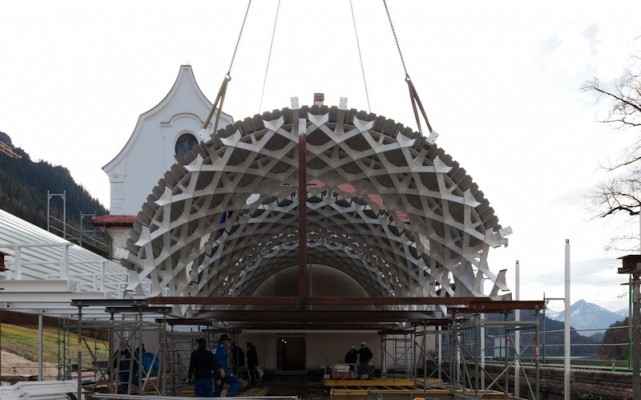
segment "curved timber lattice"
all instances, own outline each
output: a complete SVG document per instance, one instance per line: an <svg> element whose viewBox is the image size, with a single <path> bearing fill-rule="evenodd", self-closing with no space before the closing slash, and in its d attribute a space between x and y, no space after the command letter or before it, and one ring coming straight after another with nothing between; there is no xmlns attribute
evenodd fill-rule
<svg viewBox="0 0 641 400"><path fill-rule="evenodd" d="M153 295L165 293L171 296L251 296L267 278L298 263L299 220L298 195L306 195L307 245L307 264L320 264L341 270L361 283L370 296L480 296L484 278L493 282L492 297L506 290L504 271L494 274L487 264L488 249L508 243L499 233L501 227L489 203L463 168L440 148L409 128L386 118L367 113L324 106L311 106L298 109L282 109L245 119L221 130L208 141L200 144L188 155L188 165L175 164L161 179L140 212L127 244L129 252L125 265L138 271L140 278L151 278ZM298 133L307 135L307 188L299 191L298 168Z"/></svg>

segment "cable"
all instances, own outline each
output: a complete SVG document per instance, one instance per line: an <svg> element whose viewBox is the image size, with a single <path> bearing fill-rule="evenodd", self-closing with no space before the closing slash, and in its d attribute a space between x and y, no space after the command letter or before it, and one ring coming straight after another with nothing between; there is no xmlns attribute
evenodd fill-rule
<svg viewBox="0 0 641 400"><path fill-rule="evenodd" d="M277 24L278 19L281 0L278 0L278 3L274 23L270 45L269 49L267 62L266 66L264 79L262 89L259 106L258 111L260 113L264 96L269 67L271 58L272 51L275 35Z"/></svg>
<svg viewBox="0 0 641 400"><path fill-rule="evenodd" d="M248 0L248 3L241 27L228 70L220 87L215 101L206 120L203 125L203 129L206 129L216 111L217 105L220 103L213 128L212 135L216 133L221 115L228 84L231 79L231 71L237 52L244 28L250 8L252 0Z"/></svg>
<svg viewBox="0 0 641 400"><path fill-rule="evenodd" d="M422 127L421 127L419 111L425 120L429 132L436 134L433 130L430 124L425 110L420 99L407 70L406 66L400 46L387 4L386 0L383 1L390 25L405 74L405 80L408 85L410 98L419 133L423 134Z"/></svg>
<svg viewBox="0 0 641 400"><path fill-rule="evenodd" d="M399 54L404 71L406 75L406 79L410 77L409 76L400 46L391 17L387 4L386 0L383 0L384 5L388 18L393 35Z"/></svg>
<svg viewBox="0 0 641 400"><path fill-rule="evenodd" d="M232 67L239 45L242 35L246 21L250 8L252 1L253 0L248 0L248 2L246 10L243 21L238 37L234 51L232 57L229 68L227 74L230 74Z"/></svg>
<svg viewBox="0 0 641 400"><path fill-rule="evenodd" d="M364 86L367 102L368 107L368 111L371 113L370 99L368 89L362 56L359 38L355 19L355 15L352 0L350 0L350 5L355 35L358 51L362 75Z"/></svg>

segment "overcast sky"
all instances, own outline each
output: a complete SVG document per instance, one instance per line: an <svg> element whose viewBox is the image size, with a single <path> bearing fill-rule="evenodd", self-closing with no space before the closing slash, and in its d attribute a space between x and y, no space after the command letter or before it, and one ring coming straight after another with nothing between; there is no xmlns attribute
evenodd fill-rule
<svg viewBox="0 0 641 400"><path fill-rule="evenodd" d="M572 303L582 298L615 311L627 306L626 276L617 275L620 253L604 251L609 237L618 231L638 232L640 222L623 218L593 221L586 207L586 196L604 175L599 166L616 158L635 135L614 130L597 122L598 109L593 96L581 91L581 86L595 76L607 82L622 75L634 56L641 54L641 1L428 1L388 0L388 6L408 73L413 80L434 129L441 135L436 143L462 165L489 199L502 225L513 227L508 248L494 249L490 259L492 270L507 268L510 287L514 286L514 264L520 260L521 299L563 298L565 240L570 239L572 271ZM68 168L77 181L109 208L109 181L101 168L117 155L132 133L139 115L157 105L169 91L182 64L192 64L199 86L212 102L229 66L248 2L238 0L216 1L37 1L0 1L0 129L33 158ZM348 107L370 111L416 128L403 69L382 1L352 0L363 63L361 68L349 0L282 0L266 82L266 68L278 0L254 0L233 65L224 110L238 120L266 110L290 107L290 97L299 96L301 104L311 104L314 92L324 92L327 105L338 105L339 97L348 97ZM555 299L549 307L562 310L563 303ZM367 84L367 99L362 70Z"/></svg>

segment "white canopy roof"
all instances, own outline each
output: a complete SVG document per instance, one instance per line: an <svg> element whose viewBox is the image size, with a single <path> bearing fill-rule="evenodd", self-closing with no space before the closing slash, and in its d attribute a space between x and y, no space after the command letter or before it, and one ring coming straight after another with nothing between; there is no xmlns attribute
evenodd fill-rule
<svg viewBox="0 0 641 400"><path fill-rule="evenodd" d="M137 280L137 274L111 261L42 229L5 211L0 208L0 250L4 255L5 268L0 273L0 308L15 311L73 317L77 312L77 307L70 304L73 299L121 299L125 297L127 284ZM96 315L107 317L102 307ZM142 289L149 286L142 284Z"/></svg>

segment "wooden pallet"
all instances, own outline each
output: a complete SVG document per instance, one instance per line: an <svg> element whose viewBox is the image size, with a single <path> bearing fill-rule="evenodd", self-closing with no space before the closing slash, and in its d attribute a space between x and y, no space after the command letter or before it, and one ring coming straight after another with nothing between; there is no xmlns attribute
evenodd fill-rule
<svg viewBox="0 0 641 400"><path fill-rule="evenodd" d="M329 389L330 396L330 400L368 400L372 395L391 400L422 399L428 400L437 399L452 398L452 389L444 386L443 381L436 379L427 379L414 381L413 379L405 378L380 378L376 379L347 380L323 379L323 386ZM480 399L501 399L504 395L503 393L490 390L486 390L481 392L476 392ZM454 393L466 394L475 393L469 390L465 391L460 389L455 389Z"/></svg>
<svg viewBox="0 0 641 400"><path fill-rule="evenodd" d="M262 397L267 396L269 391L266 387L252 387L237 393L241 397Z"/></svg>

